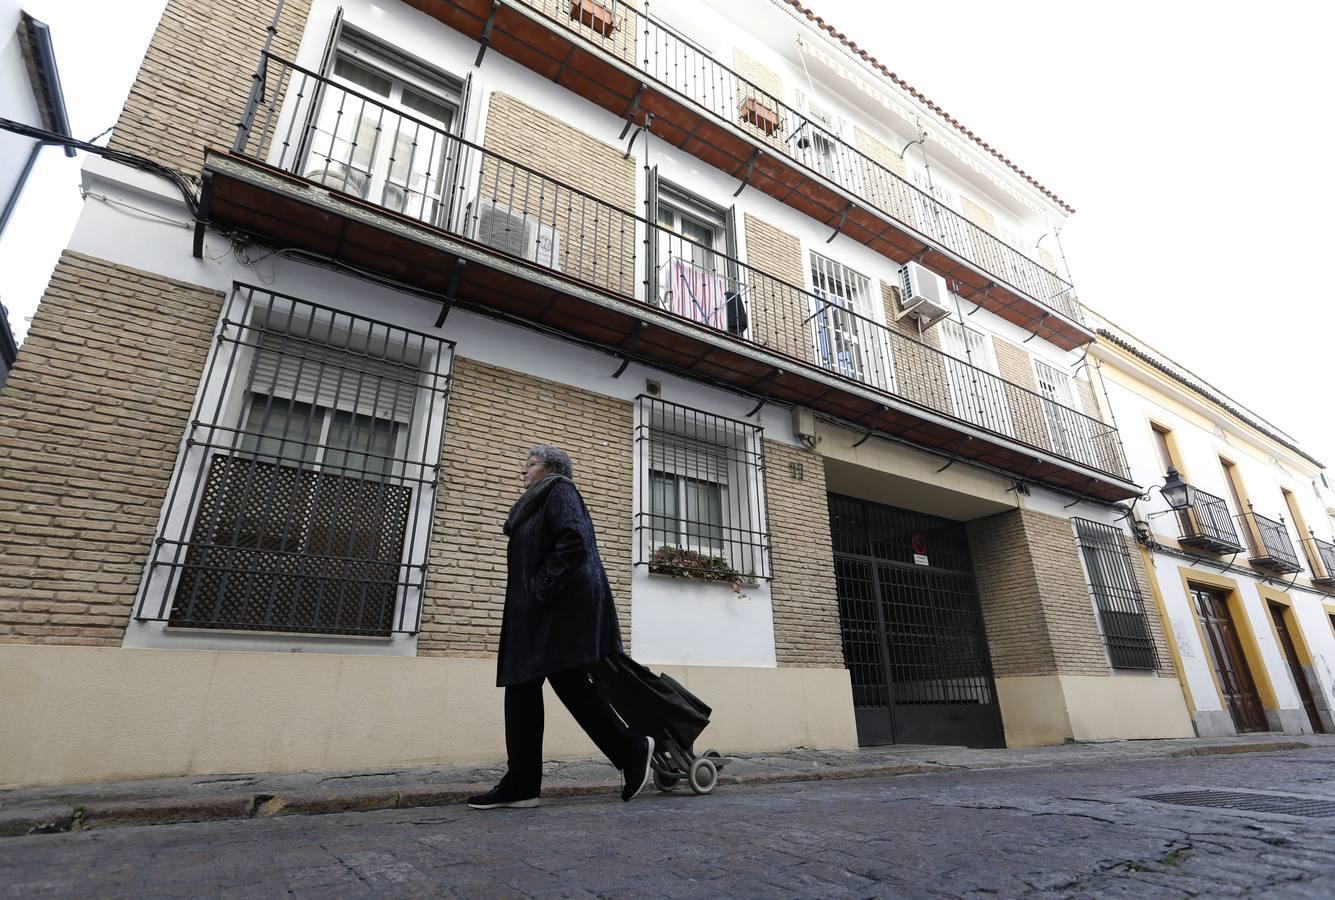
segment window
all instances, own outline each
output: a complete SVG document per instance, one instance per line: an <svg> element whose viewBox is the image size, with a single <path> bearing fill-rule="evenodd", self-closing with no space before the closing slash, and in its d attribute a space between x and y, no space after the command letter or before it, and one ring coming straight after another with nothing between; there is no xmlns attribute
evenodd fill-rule
<svg viewBox="0 0 1335 900"><path fill-rule="evenodd" d="M1120 529L1090 520L1075 518L1073 522L1087 579L1111 665L1115 669L1158 670L1157 654L1149 626L1143 598L1136 582L1129 552Z"/></svg>
<svg viewBox="0 0 1335 900"><path fill-rule="evenodd" d="M1181 468L1178 464L1171 443L1170 429L1151 423L1152 437L1160 464L1160 473L1166 473L1169 468L1176 469L1181 473Z"/></svg>
<svg viewBox="0 0 1335 900"><path fill-rule="evenodd" d="M227 306L219 342L206 370L205 387L170 494L169 508L151 558L138 617L190 628L376 636L416 632L448 387L451 344L437 338L250 287L238 286Z"/></svg>
<svg viewBox="0 0 1335 900"><path fill-rule="evenodd" d="M748 325L743 292L736 269L735 229L732 220L732 213L659 178L655 167L650 173L648 192L652 215L657 226L650 244L652 255L650 265L656 276L650 281L659 306L691 320L739 335L744 334Z"/></svg>
<svg viewBox="0 0 1335 900"><path fill-rule="evenodd" d="M805 92L798 90L796 94L796 107L806 121L793 131L789 139L793 155L815 171L855 193L861 192L861 167L854 153L841 142L847 131L847 124L830 110L814 101Z"/></svg>
<svg viewBox="0 0 1335 900"><path fill-rule="evenodd" d="M1229 460L1220 457L1220 463L1236 515L1241 517L1249 511L1244 501L1246 494L1241 482L1240 476L1235 465Z"/></svg>
<svg viewBox="0 0 1335 900"><path fill-rule="evenodd" d="M1004 382L997 375L997 365L991 339L982 332L953 319L946 319L941 322L941 345L947 356L945 364L953 409L958 417L999 433L1010 435L1014 433Z"/></svg>
<svg viewBox="0 0 1335 900"><path fill-rule="evenodd" d="M457 153L448 136L458 130L462 106L463 82L414 65L401 55L373 44L370 39L344 34L335 52L329 74L330 84L319 91L305 140L305 161L301 173L312 180L424 221L437 222L446 198L447 166Z"/></svg>
<svg viewBox="0 0 1335 900"><path fill-rule="evenodd" d="M811 316L817 361L820 366L841 375L891 391L895 390L889 340L882 326L870 318L871 283L869 278L835 261L811 252L811 275L814 293Z"/></svg>
<svg viewBox="0 0 1335 900"><path fill-rule="evenodd" d="M640 474L639 505L636 522L640 564L648 564L650 571L676 574L674 566L695 577L715 575L714 580L751 580L768 577L769 542L762 506L763 448L761 430L752 425L642 395L638 400L637 457Z"/></svg>
<svg viewBox="0 0 1335 900"><path fill-rule="evenodd" d="M1089 465L1095 465L1089 419L1074 409L1074 403L1069 377L1042 360L1034 359L1035 373L1053 451L1064 457L1082 462Z"/></svg>

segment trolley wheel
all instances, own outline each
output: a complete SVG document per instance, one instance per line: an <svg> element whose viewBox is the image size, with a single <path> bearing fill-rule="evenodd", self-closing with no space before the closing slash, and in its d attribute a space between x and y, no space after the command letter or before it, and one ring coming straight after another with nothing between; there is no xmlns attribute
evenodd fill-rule
<svg viewBox="0 0 1335 900"><path fill-rule="evenodd" d="M712 760L703 756L698 758L691 764L689 772L689 784L693 792L699 795L709 794L717 784L717 768Z"/></svg>
<svg viewBox="0 0 1335 900"><path fill-rule="evenodd" d="M708 749L701 755L707 758L716 759L722 758L722 754L714 749Z"/></svg>
<svg viewBox="0 0 1335 900"><path fill-rule="evenodd" d="M652 775L654 786L660 791L665 793L673 791L679 786L680 778L665 775L654 769Z"/></svg>

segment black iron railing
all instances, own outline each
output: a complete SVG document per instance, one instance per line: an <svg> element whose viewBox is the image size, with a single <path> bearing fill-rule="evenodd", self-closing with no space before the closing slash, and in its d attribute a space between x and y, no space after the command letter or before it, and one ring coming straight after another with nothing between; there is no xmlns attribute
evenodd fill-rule
<svg viewBox="0 0 1335 900"><path fill-rule="evenodd" d="M1084 562L1091 593L1097 611L1112 668L1156 670L1158 666L1157 654L1143 598L1136 579L1124 533L1118 528L1090 520L1074 518L1077 540Z"/></svg>
<svg viewBox="0 0 1335 900"><path fill-rule="evenodd" d="M266 56L259 89L239 128L235 152L503 252L528 263L644 303L677 316L1048 453L1129 480L1119 435L1114 427L874 321L869 304L884 304L891 288L843 294L806 290L524 165L452 135L441 128L276 57Z"/></svg>
<svg viewBox="0 0 1335 900"><path fill-rule="evenodd" d="M168 494L166 513L153 546L135 617L180 627L336 635L378 636L418 632L453 347L449 341L250 286L238 285L226 304L215 348L205 371L204 384Z"/></svg>
<svg viewBox="0 0 1335 900"><path fill-rule="evenodd" d="M1314 534L1310 534L1307 538L1302 539L1308 558L1313 582L1327 586L1335 586L1335 544L1316 538Z"/></svg>
<svg viewBox="0 0 1335 900"><path fill-rule="evenodd" d="M864 206L902 224L1030 298L1072 320L1083 324L1083 318L1071 284L871 157L850 145L829 127L789 105L640 10L620 0L518 0L522 4L642 72L686 101L749 133L769 151L785 156L858 198Z"/></svg>
<svg viewBox="0 0 1335 900"><path fill-rule="evenodd" d="M1250 504L1249 509L1238 516L1239 527L1246 538L1250 563L1284 573L1295 573L1301 570L1297 554L1283 519L1277 521L1255 513Z"/></svg>
<svg viewBox="0 0 1335 900"><path fill-rule="evenodd" d="M1214 552L1240 552L1243 548L1232 518L1224 499L1193 487L1190 492L1190 505L1176 514L1181 530L1180 542L1185 545L1198 547Z"/></svg>

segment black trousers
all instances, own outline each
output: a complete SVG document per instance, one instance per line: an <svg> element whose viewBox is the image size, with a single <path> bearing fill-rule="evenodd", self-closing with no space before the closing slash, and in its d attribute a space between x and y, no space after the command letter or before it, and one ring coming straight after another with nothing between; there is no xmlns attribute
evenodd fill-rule
<svg viewBox="0 0 1335 900"><path fill-rule="evenodd" d="M612 708L598 693L585 668L576 668L547 676L559 699L604 755L620 770L634 763L644 750L644 738L626 726ZM505 722L508 771L505 777L506 786L527 796L539 794L542 774L542 748L544 729L543 679L505 687Z"/></svg>

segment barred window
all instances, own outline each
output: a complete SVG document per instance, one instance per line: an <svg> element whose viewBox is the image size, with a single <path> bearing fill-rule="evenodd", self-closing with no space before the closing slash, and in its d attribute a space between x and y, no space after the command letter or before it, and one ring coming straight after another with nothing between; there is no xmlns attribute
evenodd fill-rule
<svg viewBox="0 0 1335 900"><path fill-rule="evenodd" d="M1122 669L1158 670L1158 659L1148 623L1143 598L1136 583L1129 553L1120 529L1104 524L1075 517L1073 521L1088 581L1112 667Z"/></svg>
<svg viewBox="0 0 1335 900"><path fill-rule="evenodd" d="M238 284L224 312L219 337L205 374L205 388L189 431L142 592L138 618L193 628L378 636L417 631L453 346L447 341L282 295Z"/></svg>
<svg viewBox="0 0 1335 900"><path fill-rule="evenodd" d="M763 508L763 441L761 428L648 396L639 397L636 439L640 475L639 506L635 519L640 564L648 565L650 573L680 575L719 581L748 582L769 577L769 541Z"/></svg>

